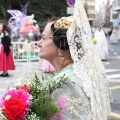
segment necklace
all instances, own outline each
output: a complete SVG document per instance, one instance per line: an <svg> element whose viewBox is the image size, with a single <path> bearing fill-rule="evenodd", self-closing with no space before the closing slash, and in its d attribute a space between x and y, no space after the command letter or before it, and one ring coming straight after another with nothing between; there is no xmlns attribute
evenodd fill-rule
<svg viewBox="0 0 120 120"><path fill-rule="evenodd" d="M60 69L54 72L56 73L60 72L60 71L69 65L73 64L73 61L68 62L66 65L63 65L65 66Z"/></svg>
<svg viewBox="0 0 120 120"><path fill-rule="evenodd" d="M74 62L72 61L71 61L67 63L62 69L68 66L69 65L70 65Z"/></svg>

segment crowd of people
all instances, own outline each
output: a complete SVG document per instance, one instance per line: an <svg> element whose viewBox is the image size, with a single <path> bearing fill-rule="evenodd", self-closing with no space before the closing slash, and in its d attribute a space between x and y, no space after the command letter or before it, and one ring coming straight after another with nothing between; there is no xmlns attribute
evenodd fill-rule
<svg viewBox="0 0 120 120"><path fill-rule="evenodd" d="M120 42L120 30L116 27L102 27L104 28L100 27L91 27L91 29L92 37L96 40L95 42L95 46L97 51L101 58L101 60L107 60L108 56L109 56L108 43L115 44L119 44Z"/></svg>

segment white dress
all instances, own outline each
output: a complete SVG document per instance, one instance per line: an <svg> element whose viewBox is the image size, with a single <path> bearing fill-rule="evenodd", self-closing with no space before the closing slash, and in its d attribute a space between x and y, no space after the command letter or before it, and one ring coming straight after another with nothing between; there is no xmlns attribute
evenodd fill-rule
<svg viewBox="0 0 120 120"><path fill-rule="evenodd" d="M118 43L120 43L120 30L118 30Z"/></svg>
<svg viewBox="0 0 120 120"><path fill-rule="evenodd" d="M114 29L113 30L112 35L110 37L110 43L118 43L118 31Z"/></svg>
<svg viewBox="0 0 120 120"><path fill-rule="evenodd" d="M108 55L108 49L107 40L105 34L101 29L100 33L98 30L95 32L95 36L94 37L97 41L96 45L96 49L102 60L103 60L107 59Z"/></svg>

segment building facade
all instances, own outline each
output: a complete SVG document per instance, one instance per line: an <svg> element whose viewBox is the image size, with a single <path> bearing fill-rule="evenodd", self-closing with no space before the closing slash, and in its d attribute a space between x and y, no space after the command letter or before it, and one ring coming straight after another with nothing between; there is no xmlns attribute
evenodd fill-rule
<svg viewBox="0 0 120 120"><path fill-rule="evenodd" d="M84 6L86 10L88 17L89 20L91 25L92 25L96 18L95 4L95 0L83 0ZM67 14L73 14L74 8L72 7L67 7Z"/></svg>
<svg viewBox="0 0 120 120"><path fill-rule="evenodd" d="M88 14L88 18L90 22L90 24L94 24L92 23L94 22L96 17L95 4L95 0L84 0L84 3L87 9Z"/></svg>
<svg viewBox="0 0 120 120"><path fill-rule="evenodd" d="M111 13L110 20L112 24L113 22L113 26L118 26L119 25L117 20L120 19L120 0L113 0L111 7Z"/></svg>

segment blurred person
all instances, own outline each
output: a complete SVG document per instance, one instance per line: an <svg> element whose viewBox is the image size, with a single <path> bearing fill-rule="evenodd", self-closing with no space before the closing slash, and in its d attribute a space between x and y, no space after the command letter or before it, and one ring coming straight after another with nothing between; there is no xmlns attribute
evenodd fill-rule
<svg viewBox="0 0 120 120"><path fill-rule="evenodd" d="M108 27L104 27L103 30L105 34L106 38L108 35Z"/></svg>
<svg viewBox="0 0 120 120"><path fill-rule="evenodd" d="M95 36L94 37L97 41L95 45L97 51L101 58L101 60L106 60L108 56L108 49L107 40L104 32L101 27L98 27L98 28L95 33Z"/></svg>
<svg viewBox="0 0 120 120"><path fill-rule="evenodd" d="M117 27L114 27L112 31L112 33L110 37L110 43L118 43L118 32Z"/></svg>
<svg viewBox="0 0 120 120"><path fill-rule="evenodd" d="M92 27L91 28L92 36L93 38L96 30L96 28L94 26Z"/></svg>
<svg viewBox="0 0 120 120"><path fill-rule="evenodd" d="M55 69L51 63L49 61L45 60L42 62L41 69L42 71L47 73L50 72L54 72L55 70Z"/></svg>
<svg viewBox="0 0 120 120"><path fill-rule="evenodd" d="M91 40L91 31L86 13L85 12L84 5L82 4L82 0L76 0L75 6L74 9L74 15L70 17L63 17L57 20L49 20L42 34L42 37L38 44L40 48L39 56L44 59L48 61L54 66L55 70L53 77L56 81L56 83L61 82L60 78L64 76L68 78L68 82L61 88L56 89L51 95L52 100L53 98L53 103L61 108L59 112L53 115L53 117L49 120L107 120L107 117L110 112L110 103L111 95L107 79L105 75L104 67L101 61L99 56L96 53L95 48Z"/></svg>
<svg viewBox="0 0 120 120"><path fill-rule="evenodd" d="M23 49L23 45L20 44L18 47L18 56L21 60L22 58L22 56L25 50Z"/></svg>
<svg viewBox="0 0 120 120"><path fill-rule="evenodd" d="M32 31L31 30L28 34L28 43L35 41L34 35Z"/></svg>
<svg viewBox="0 0 120 120"><path fill-rule="evenodd" d="M109 27L108 32L108 36L110 37L112 33L113 29L113 27Z"/></svg>
<svg viewBox="0 0 120 120"><path fill-rule="evenodd" d="M1 45L0 52L0 71L4 71L3 72L1 75L1 77L5 77L9 76L8 71L9 70L15 70L15 68L12 54L11 47L10 49L11 44L10 37L7 31L7 29L6 25L2 24L0 24L0 36L2 47Z"/></svg>
<svg viewBox="0 0 120 120"><path fill-rule="evenodd" d="M119 27L118 34L118 43L120 43L120 29Z"/></svg>

